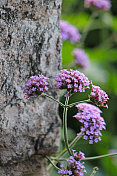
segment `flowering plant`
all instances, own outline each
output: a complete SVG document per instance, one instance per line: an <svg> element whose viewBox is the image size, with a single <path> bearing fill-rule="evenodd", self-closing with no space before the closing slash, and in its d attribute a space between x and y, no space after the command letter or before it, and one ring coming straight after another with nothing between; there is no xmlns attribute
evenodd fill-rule
<svg viewBox="0 0 117 176"><path fill-rule="evenodd" d="M58 157L54 158L49 158L47 157L50 162L54 166L58 169L58 174L63 175L67 175L82 176L87 172L84 165L85 164L83 160L94 159L112 155L116 155L117 153L113 154L109 154L95 157L85 158L84 154L80 150L78 154L78 152L74 150L72 150L72 146L81 138L86 139L84 140L89 140L89 144L93 144L93 142L98 143L96 142L101 141L101 137L102 135L101 131L106 129L106 124L104 120L100 115L102 112L98 107L96 107L102 105L104 108L103 104L107 103L108 97L106 93L98 87L93 85L92 84L84 74L76 70L69 69L71 70L63 69L65 70L61 70L61 72L56 75L55 80L57 83L54 87L54 88L61 89L66 89L67 93L65 94L66 100L65 99L65 104L62 103L45 93L45 91L48 91L47 84L48 86L47 80L49 79L42 75L34 76L30 77L23 90L25 95L25 98L30 98L30 96L41 96L41 94L53 100L63 107L64 110L63 115L63 124L64 138L66 149L63 151L61 153ZM67 125L67 113L68 109L74 106L76 105L78 112L77 114L72 117L75 117L82 124L81 127L81 131L71 143L72 144L68 144ZM92 90L89 96L91 98L86 100L69 104L69 98L74 94L77 92L84 92L86 88L90 88L90 83L92 86ZM61 165L59 169L57 166L55 161L60 159L62 158L60 158L65 152L69 152L70 159L65 159L67 162L67 166ZM98 167L94 168L92 175L93 173L96 173L97 169L97 168ZM97 105L97 106L92 105L91 103L95 103ZM98 101L94 101L95 98Z"/></svg>

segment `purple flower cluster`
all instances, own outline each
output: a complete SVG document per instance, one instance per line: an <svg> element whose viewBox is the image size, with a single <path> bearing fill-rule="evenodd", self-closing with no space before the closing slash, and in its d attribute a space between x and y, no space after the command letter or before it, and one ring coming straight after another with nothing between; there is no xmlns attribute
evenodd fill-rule
<svg viewBox="0 0 117 176"><path fill-rule="evenodd" d="M100 116L100 114L102 111L97 107L93 105L86 103L81 103L76 106L79 112L74 116L77 119L82 123L81 132L83 132L83 139L88 140L89 140L89 144L93 144L94 141L96 143L101 140L101 137L102 135L100 131L103 129L105 129L105 125L106 125L104 121L103 117Z"/></svg>
<svg viewBox="0 0 117 176"><path fill-rule="evenodd" d="M74 149L73 152L73 156L70 156L70 159L66 159L67 163L67 167L65 169L64 165L61 165L62 169L57 172L63 176L67 175L67 176L71 175L72 176L83 176L84 174L84 172L86 172L84 164L85 163L80 161L82 160L80 159L85 158L84 153L81 152L80 151L78 155L77 152L76 153Z"/></svg>
<svg viewBox="0 0 117 176"><path fill-rule="evenodd" d="M83 69L88 68L89 64L89 57L88 56L83 49L79 49L75 48L73 51L73 55L75 58L75 62L77 66L83 68Z"/></svg>
<svg viewBox="0 0 117 176"><path fill-rule="evenodd" d="M40 75L38 76L31 76L27 83L26 82L25 86L23 90L24 95L25 93L25 98L29 98L31 96L35 96L36 95L37 96L41 94L42 92L47 91L48 91L48 87L47 86L48 84L47 79L49 78L42 76L44 75Z"/></svg>
<svg viewBox="0 0 117 176"><path fill-rule="evenodd" d="M109 108L108 107L108 105L106 103L109 98L108 97L108 96L105 91L104 91L98 86L92 85L92 90L90 95L89 96L91 101L97 105L100 106Z"/></svg>
<svg viewBox="0 0 117 176"><path fill-rule="evenodd" d="M72 70L71 68L68 72L65 68L64 70L61 70L61 72L57 74L56 78L55 79L57 82L56 88L63 89L67 89L68 93L69 94L64 95L67 96L73 94L71 93L81 92L85 92L85 89L89 88L90 83L87 77L82 73L76 70Z"/></svg>
<svg viewBox="0 0 117 176"><path fill-rule="evenodd" d="M71 41L71 43L79 42L81 38L81 36L77 28L74 26L65 21L61 20L60 23L60 27L62 39L62 41L69 40Z"/></svg>
<svg viewBox="0 0 117 176"><path fill-rule="evenodd" d="M110 0L85 0L85 6L86 8L90 8L92 6L96 8L96 9L100 9L106 11L110 9L111 7L111 5Z"/></svg>

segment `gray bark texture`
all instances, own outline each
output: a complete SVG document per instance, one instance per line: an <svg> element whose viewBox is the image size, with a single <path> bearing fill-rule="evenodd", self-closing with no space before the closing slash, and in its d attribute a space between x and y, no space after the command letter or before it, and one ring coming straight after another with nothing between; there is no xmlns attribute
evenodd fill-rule
<svg viewBox="0 0 117 176"><path fill-rule="evenodd" d="M45 155L51 156L50 155L57 152L59 147L60 131L60 120L57 114L58 105L54 102L42 96L35 98L33 97L27 100L24 97L22 89L30 76L41 74L50 78L50 87L55 84L54 83L53 79L58 71L61 69L61 44L59 24L61 1L62 0L0 0L0 176L47 176L46 163ZM58 91L51 89L48 93L55 98L59 97Z"/></svg>

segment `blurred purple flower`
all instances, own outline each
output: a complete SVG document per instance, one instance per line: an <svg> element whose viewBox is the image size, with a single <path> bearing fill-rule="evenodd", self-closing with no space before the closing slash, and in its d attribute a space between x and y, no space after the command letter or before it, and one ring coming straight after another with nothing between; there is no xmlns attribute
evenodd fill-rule
<svg viewBox="0 0 117 176"><path fill-rule="evenodd" d="M65 68L64 70L61 70L61 72L57 74L56 78L54 79L57 81L57 85L55 87L59 89L67 89L68 93L64 96L68 96L73 94L71 93L81 92L85 92L85 89L89 88L90 82L86 76L82 73L76 70L72 70L71 68L68 72Z"/></svg>
<svg viewBox="0 0 117 176"><path fill-rule="evenodd" d="M71 41L71 43L79 42L81 38L81 36L77 28L69 23L65 21L61 20L60 23L60 27L62 39L62 41L69 40Z"/></svg>
<svg viewBox="0 0 117 176"><path fill-rule="evenodd" d="M75 48L73 51L73 55L75 58L75 62L77 66L83 68L84 69L88 68L89 64L90 64L88 55L87 55L83 49L81 49Z"/></svg>
<svg viewBox="0 0 117 176"><path fill-rule="evenodd" d="M110 0L85 0L85 8L90 8L92 6L96 8L96 9L100 9L106 11L110 9L111 7L111 5Z"/></svg>
<svg viewBox="0 0 117 176"><path fill-rule="evenodd" d="M38 76L31 76L27 83L26 83L24 88L23 89L23 93L25 94L25 98L29 98L31 96L37 96L41 94L42 92L47 91L48 91L48 87L47 86L48 84L47 79L49 78L42 76L44 75L40 75Z"/></svg>
<svg viewBox="0 0 117 176"><path fill-rule="evenodd" d="M74 117L80 121L82 123L81 132L83 132L82 137L83 135L83 139L88 140L89 140L89 144L93 144L94 141L96 143L101 140L101 137L102 135L100 131L103 129L105 129L105 125L106 125L104 121L103 117L99 116L101 115L99 114L103 112L97 107L93 105L86 103L81 103L76 106L79 112L74 116L72 117Z"/></svg>
<svg viewBox="0 0 117 176"><path fill-rule="evenodd" d="M75 175L73 176L83 176L84 174L84 172L86 172L84 164L85 163L80 161L82 160L80 159L85 158L84 153L83 153L80 151L78 155L77 152L76 153L74 149L73 152L73 156L70 156L70 159L66 159L67 163L67 167L65 169L64 165L61 165L61 167L62 169L57 172L63 176L67 175L67 176L71 175L71 176Z"/></svg>
<svg viewBox="0 0 117 176"><path fill-rule="evenodd" d="M108 105L106 103L108 100L109 99L108 96L105 91L104 91L98 86L92 85L92 90L90 95L89 96L91 101L97 105L100 106L109 108L108 107Z"/></svg>

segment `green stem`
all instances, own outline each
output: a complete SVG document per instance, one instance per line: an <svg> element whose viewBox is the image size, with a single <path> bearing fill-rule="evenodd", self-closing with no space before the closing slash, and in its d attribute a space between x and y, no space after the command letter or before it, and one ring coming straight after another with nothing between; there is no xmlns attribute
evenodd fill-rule
<svg viewBox="0 0 117 176"><path fill-rule="evenodd" d="M80 43L80 47L84 46L84 43L87 36L90 30L90 28L94 22L96 15L97 17L97 13L95 10L92 14L91 19L87 26L85 28L83 32L82 37Z"/></svg>
<svg viewBox="0 0 117 176"><path fill-rule="evenodd" d="M94 176L99 169L98 167L94 167L93 170L92 174L89 176Z"/></svg>
<svg viewBox="0 0 117 176"><path fill-rule="evenodd" d="M106 157L113 156L117 155L117 153L113 153L114 154L99 155L101 156L89 157L83 158L82 161L85 161L89 160L98 159ZM67 159L65 158L61 158L55 157L51 157L52 160L61 161L65 161Z"/></svg>
<svg viewBox="0 0 117 176"><path fill-rule="evenodd" d="M75 137L75 139L69 144L69 148L73 147L78 141L81 138L81 135ZM60 157L62 157L66 153L68 152L66 148L61 153L58 154L58 156L55 158L55 160L59 160ZM52 168L52 165L51 164L48 166L48 172ZM55 161L54 164L57 164L57 162ZM82 134L82 132L80 134ZM53 157L54 158L54 157ZM61 160L61 159L60 160Z"/></svg>
<svg viewBox="0 0 117 176"><path fill-rule="evenodd" d="M105 157L117 155L117 153L112 153L114 154L109 154L103 155L92 157L88 157L81 159L84 161L97 159L104 158Z"/></svg>
<svg viewBox="0 0 117 176"><path fill-rule="evenodd" d="M80 135L78 136L76 136L74 140L69 144L69 148L73 147L78 141L82 136ZM66 152L67 154L67 149L66 148L56 157L59 158L65 154Z"/></svg>
<svg viewBox="0 0 117 176"><path fill-rule="evenodd" d="M86 100L85 100L77 102L67 105L68 108L74 107L73 106L78 104L81 103L86 102L90 102L90 99Z"/></svg>
<svg viewBox="0 0 117 176"><path fill-rule="evenodd" d="M58 161L56 162L62 161L66 161L67 158L61 158L51 157L51 160Z"/></svg>
<svg viewBox="0 0 117 176"><path fill-rule="evenodd" d="M63 107L65 107L65 105L52 97L47 94L43 93L41 94L47 97L61 105Z"/></svg>
<svg viewBox="0 0 117 176"><path fill-rule="evenodd" d="M69 148L68 141L67 128L67 114L68 108L66 106L68 105L69 97L67 97L65 103L65 105L63 113L63 127L64 137L64 141L69 154L70 155L72 155L70 149Z"/></svg>
<svg viewBox="0 0 117 176"><path fill-rule="evenodd" d="M47 156L46 157L51 164L58 170L62 170L61 169L57 167L51 159Z"/></svg>
<svg viewBox="0 0 117 176"><path fill-rule="evenodd" d="M87 157L81 160L84 161L96 159L102 158L106 157L113 156L117 155L117 153L112 153L114 154L101 155L102 156L91 157ZM64 161L69 158L61 158L55 157L51 157L52 160L59 161Z"/></svg>

